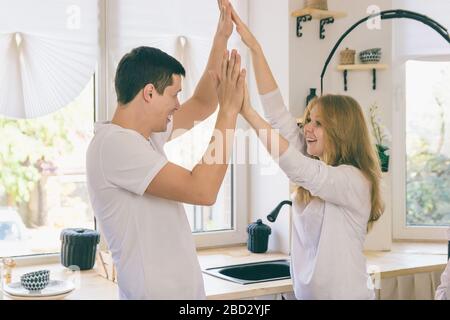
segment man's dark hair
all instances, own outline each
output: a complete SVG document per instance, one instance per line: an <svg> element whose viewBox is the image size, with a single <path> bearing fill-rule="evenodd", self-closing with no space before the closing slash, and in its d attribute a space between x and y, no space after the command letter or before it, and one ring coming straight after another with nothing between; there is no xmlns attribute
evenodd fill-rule
<svg viewBox="0 0 450 320"><path fill-rule="evenodd" d="M115 77L115 86L118 102L122 104L126 104L133 100L139 91L145 86L150 83L154 85L158 94L163 94L165 88L173 84L172 76L173 74L185 76L185 70L181 64L176 59L164 52L155 48L142 46L134 49L130 52L124 55L118 65Z"/></svg>

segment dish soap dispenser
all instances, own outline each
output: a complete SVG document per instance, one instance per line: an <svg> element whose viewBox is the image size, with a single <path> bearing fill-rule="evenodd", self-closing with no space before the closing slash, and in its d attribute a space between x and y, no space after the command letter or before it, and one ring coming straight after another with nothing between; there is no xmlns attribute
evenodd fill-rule
<svg viewBox="0 0 450 320"><path fill-rule="evenodd" d="M263 253L267 251L268 247L268 240L271 233L271 228L263 223L261 219L259 219L254 223L250 224L247 228L248 236L248 241L247 246L249 251L256 253Z"/></svg>

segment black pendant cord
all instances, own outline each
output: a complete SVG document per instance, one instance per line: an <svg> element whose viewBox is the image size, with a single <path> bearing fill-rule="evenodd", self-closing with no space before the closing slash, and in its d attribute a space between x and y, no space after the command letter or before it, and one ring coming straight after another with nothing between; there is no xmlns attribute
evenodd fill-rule
<svg viewBox="0 0 450 320"><path fill-rule="evenodd" d="M427 25L433 29L438 33L450 44L450 39L449 34L447 29L440 24L434 20L424 15L415 12L404 10L396 9L398 10L390 10L382 11L378 13L370 15L360 20L353 25L346 31L343 34L336 43L327 58L325 63L320 77L321 79L321 95L323 95L323 79L326 72L328 66L333 56L340 44L349 33L362 23L374 17L381 16L381 19L384 20L398 18L406 18L416 20L421 22Z"/></svg>

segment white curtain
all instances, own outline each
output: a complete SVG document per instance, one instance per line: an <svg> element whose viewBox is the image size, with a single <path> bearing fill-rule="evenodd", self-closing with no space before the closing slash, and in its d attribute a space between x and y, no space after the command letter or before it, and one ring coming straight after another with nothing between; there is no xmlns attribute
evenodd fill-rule
<svg viewBox="0 0 450 320"><path fill-rule="evenodd" d="M436 32L428 26L418 21L410 19L394 19L394 33L393 48L395 56L400 58L409 56L450 55L450 45ZM450 1L446 0L433 0L430 6L430 0L393 0L393 9L403 9L413 11L425 15L443 25L446 29L450 29Z"/></svg>
<svg viewBox="0 0 450 320"><path fill-rule="evenodd" d="M381 288L377 292L377 299L384 300L433 300L435 297L436 290L440 283L440 277L445 267L444 266L437 271L412 274L408 275L400 275L396 277L385 278L381 279Z"/></svg>
<svg viewBox="0 0 450 320"><path fill-rule="evenodd" d="M0 0L0 114L8 117L19 118L32 118L46 115L63 107L77 97L93 75L95 69L98 49L98 4L96 0Z"/></svg>
<svg viewBox="0 0 450 320"><path fill-rule="evenodd" d="M206 65L217 25L219 14L217 0L197 0L193 1L177 0L136 0L132 1L124 0L111 0L107 2L108 28L107 33L108 65L108 104L114 108L116 104L116 96L114 90L114 78L117 65L123 55L138 46L149 46L158 48L173 56L182 63L186 70L186 76L183 80L183 90L181 94L181 101L190 97ZM239 38L235 33L229 41L229 48L242 48ZM246 14L246 0L233 1L238 12Z"/></svg>

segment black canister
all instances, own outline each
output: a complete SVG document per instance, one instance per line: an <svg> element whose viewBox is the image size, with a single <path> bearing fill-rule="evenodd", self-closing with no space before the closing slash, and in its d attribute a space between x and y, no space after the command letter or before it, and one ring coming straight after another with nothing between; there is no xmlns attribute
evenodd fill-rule
<svg viewBox="0 0 450 320"><path fill-rule="evenodd" d="M94 230L79 228L68 228L62 230L60 237L61 241L61 263L66 267L77 265L82 270L87 270L92 269L95 263L96 249L100 239L100 236L98 232Z"/></svg>
<svg viewBox="0 0 450 320"><path fill-rule="evenodd" d="M259 219L254 223L250 224L247 228L248 236L248 250L255 253L263 253L267 251L268 247L268 240L271 233L271 228L263 223L261 219Z"/></svg>
<svg viewBox="0 0 450 320"><path fill-rule="evenodd" d="M310 92L306 99L306 106L308 106L309 102L315 98L317 97L316 92L316 88L310 88Z"/></svg>

